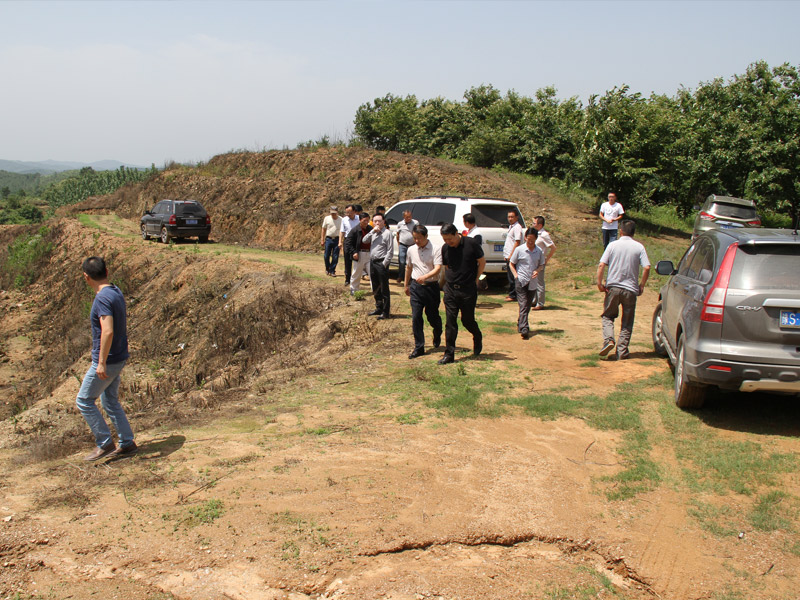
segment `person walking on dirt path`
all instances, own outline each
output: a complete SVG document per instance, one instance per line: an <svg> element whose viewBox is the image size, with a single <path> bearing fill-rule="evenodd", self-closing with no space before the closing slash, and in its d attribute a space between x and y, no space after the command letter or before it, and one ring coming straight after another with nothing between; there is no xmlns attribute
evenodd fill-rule
<svg viewBox="0 0 800 600"><path fill-rule="evenodd" d="M472 213L466 213L463 218L465 229L462 235L475 239L479 245L483 245L483 239L481 231L476 225L476 219Z"/></svg>
<svg viewBox="0 0 800 600"><path fill-rule="evenodd" d="M599 213L600 218L603 220L602 229L602 237L604 250L609 243L617 239L618 235L619 222L623 217L625 212L621 204L617 200L616 193L612 192L607 195L607 202L602 203Z"/></svg>
<svg viewBox="0 0 800 600"><path fill-rule="evenodd" d="M352 248L348 248L345 242L348 234L353 229L359 226L359 219L354 205L350 204L345 207L345 216L342 221L342 226L340 231L338 248L343 257L344 261L344 266L345 286L349 285L352 272Z"/></svg>
<svg viewBox="0 0 800 600"><path fill-rule="evenodd" d="M544 256L544 264L540 267L537 278L537 284L538 286L536 298L536 304L531 310L543 310L545 302L545 272L547 263L549 263L556 250L556 247L549 233L544 229L545 223L545 218L540 215L535 217L534 227L537 231L538 236L536 242L537 247L541 250Z"/></svg>
<svg viewBox="0 0 800 600"><path fill-rule="evenodd" d="M390 319L390 311L389 267L394 250L393 242L394 237L385 223L383 215L378 214L373 217L374 228L362 238L371 244L370 257L370 275L375 303L375 310L369 313L369 317L377 315L379 320Z"/></svg>
<svg viewBox="0 0 800 600"><path fill-rule="evenodd" d="M538 274L543 267L545 261L543 253L536 243L538 237L536 227L530 227L525 232L525 244L517 247L511 257L509 263L509 268L515 278L516 294L519 306L518 325L518 331L523 339L529 339L529 314L538 294Z"/></svg>
<svg viewBox="0 0 800 600"><path fill-rule="evenodd" d="M76 399L76 405L92 431L97 446L84 460L92 462L102 458L133 455L138 449L126 414L119 401L118 394L122 371L129 357L127 331L126 305L122 292L114 285L109 282L106 264L102 257L92 256L83 261L82 267L84 279L96 294L90 310L90 321L92 336L92 364L85 375ZM103 409L113 424L119 438L119 448L115 444L108 426L96 404L97 397L100 397Z"/></svg>
<svg viewBox="0 0 800 600"><path fill-rule="evenodd" d="M615 347L614 334L614 321L622 308L622 316L620 332L616 344L616 360L623 360L629 358L628 348L633 327L637 297L643 293L650 271L650 263L644 246L633 239L635 231L635 221L625 219L620 226L621 238L610 243L602 255L597 271L597 286L600 291L605 293L602 322L603 346L598 355L605 356ZM603 277L606 266L608 266L608 276L604 283ZM643 272L639 281L640 267Z"/></svg>
<svg viewBox="0 0 800 600"><path fill-rule="evenodd" d="M423 310L433 330L433 347L438 348L441 342L442 322L439 312L441 296L439 286L439 277L442 266L442 249L428 240L428 229L422 225L416 225L412 233L415 244L408 249L407 264L404 274L405 294L409 296L412 315L412 329L415 343L413 351L409 355L409 360L425 355L425 344Z"/></svg>
<svg viewBox="0 0 800 600"><path fill-rule="evenodd" d="M481 245L473 239L460 235L454 224L450 223L441 226L441 234L445 243L442 247L442 263L445 269L445 277L444 302L446 314L445 334L446 340L445 352L439 364L453 363L458 332L458 315L460 310L462 326L473 335L473 353L479 356L482 350L482 334L475 319L475 310L478 292L478 281L485 267L486 261Z"/></svg>
<svg viewBox="0 0 800 600"><path fill-rule="evenodd" d="M335 272L339 257L339 239L343 220L338 213L338 208L335 206L331 206L329 215L324 218L322 225L322 235L321 244L324 248L324 260L327 276L335 276Z"/></svg>
<svg viewBox="0 0 800 600"><path fill-rule="evenodd" d="M347 237L347 246L353 250L353 270L350 280L350 291L353 296L360 288L362 275L366 273L369 267L371 246L370 242L363 239L373 228L369 225L370 218L369 214L365 212L361 212L359 216L359 226L351 230Z"/></svg>
<svg viewBox="0 0 800 600"><path fill-rule="evenodd" d="M413 246L415 242L413 235L413 230L420 223L413 219L411 210L405 210L403 213L403 221L397 224L396 236L396 240L398 244L398 272L397 283L403 283L406 267L406 257L409 247Z"/></svg>
<svg viewBox="0 0 800 600"><path fill-rule="evenodd" d="M506 263L506 270L509 287L507 296L505 302L512 302L516 300L516 287L514 278L508 265L512 254L515 250L524 240L524 233L516 211L510 210L507 216L509 224L509 229L503 247L503 258Z"/></svg>

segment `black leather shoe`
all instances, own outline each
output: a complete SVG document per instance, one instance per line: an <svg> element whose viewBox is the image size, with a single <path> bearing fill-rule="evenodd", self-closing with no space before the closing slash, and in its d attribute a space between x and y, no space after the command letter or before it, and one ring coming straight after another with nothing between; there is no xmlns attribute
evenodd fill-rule
<svg viewBox="0 0 800 600"><path fill-rule="evenodd" d="M529 338L529 332L525 332L521 333L522 340L528 340Z"/></svg>
<svg viewBox="0 0 800 600"><path fill-rule="evenodd" d="M481 338L474 340L473 351L474 355L480 355L482 351L483 347L482 346L482 338Z"/></svg>
<svg viewBox="0 0 800 600"><path fill-rule="evenodd" d="M84 460L88 462L93 462L98 460L111 454L117 450L116 446L113 442L103 447L96 447L91 453L84 457Z"/></svg>
<svg viewBox="0 0 800 600"><path fill-rule="evenodd" d="M441 333L437 334L434 334L433 339L433 347L435 348L439 348L441 344Z"/></svg>
<svg viewBox="0 0 800 600"><path fill-rule="evenodd" d="M438 364L442 365L452 363L454 362L454 356L447 354L445 354L438 362Z"/></svg>
<svg viewBox="0 0 800 600"><path fill-rule="evenodd" d="M387 320L391 318L389 314L380 314L377 320Z"/></svg>
<svg viewBox="0 0 800 600"><path fill-rule="evenodd" d="M377 310L374 310L369 313L368 312L368 316L374 316L383 314L380 312L382 311L375 309Z"/></svg>
<svg viewBox="0 0 800 600"><path fill-rule="evenodd" d="M409 354L408 359L412 359L425 355L425 353L424 349L415 349Z"/></svg>

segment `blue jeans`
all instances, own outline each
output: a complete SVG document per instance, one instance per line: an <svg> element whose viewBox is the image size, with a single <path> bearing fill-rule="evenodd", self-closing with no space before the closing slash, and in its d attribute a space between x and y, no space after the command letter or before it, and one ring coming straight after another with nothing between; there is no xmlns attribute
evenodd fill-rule
<svg viewBox="0 0 800 600"><path fill-rule="evenodd" d="M324 257L326 272L331 273L335 273L336 267L338 263L339 255L338 238L326 238L325 242Z"/></svg>
<svg viewBox="0 0 800 600"><path fill-rule="evenodd" d="M409 246L402 244L398 244L398 280L404 280L407 260L407 252Z"/></svg>
<svg viewBox="0 0 800 600"><path fill-rule="evenodd" d="M96 372L97 364L93 363L84 378L76 400L77 406L90 428L95 437L96 445L101 448L105 448L113 444L111 433L107 424L96 404L96 399L100 397L103 408L113 424L119 437L119 443L121 447L130 446L134 440L134 436L128 420L118 398L118 391L121 379L120 375L127 361L123 361L119 363L106 365L107 379L100 379Z"/></svg>
<svg viewBox="0 0 800 600"><path fill-rule="evenodd" d="M606 248L609 243L617 240L618 236L618 229L602 229L603 247Z"/></svg>

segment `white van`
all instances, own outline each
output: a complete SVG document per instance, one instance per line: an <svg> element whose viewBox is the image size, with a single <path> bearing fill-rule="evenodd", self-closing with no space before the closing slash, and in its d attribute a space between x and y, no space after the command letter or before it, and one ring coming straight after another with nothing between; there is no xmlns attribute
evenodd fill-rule
<svg viewBox="0 0 800 600"><path fill-rule="evenodd" d="M464 231L463 215L472 213L483 238L483 249L486 260L485 273L504 273L508 267L503 259L503 247L508 231L507 212L516 211L520 223L525 229L525 224L517 204L509 200L493 198L475 198L448 196L425 196L402 201L395 204L385 214L386 221L392 232L396 232L398 222L403 221L403 212L409 208L412 212L412 218L428 228L429 240L438 247L444 243L440 233L441 225L452 222L459 231ZM395 243L395 251L391 265L396 268L398 264L398 249Z"/></svg>

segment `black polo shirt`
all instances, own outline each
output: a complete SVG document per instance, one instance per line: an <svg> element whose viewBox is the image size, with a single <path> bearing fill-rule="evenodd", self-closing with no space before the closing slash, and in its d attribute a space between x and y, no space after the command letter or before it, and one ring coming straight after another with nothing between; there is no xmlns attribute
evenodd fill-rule
<svg viewBox="0 0 800 600"><path fill-rule="evenodd" d="M484 256L481 245L473 239L462 235L459 246L452 248L445 243L442 248L442 262L447 268L445 274L447 283L468 288L475 288L478 271L478 260Z"/></svg>

